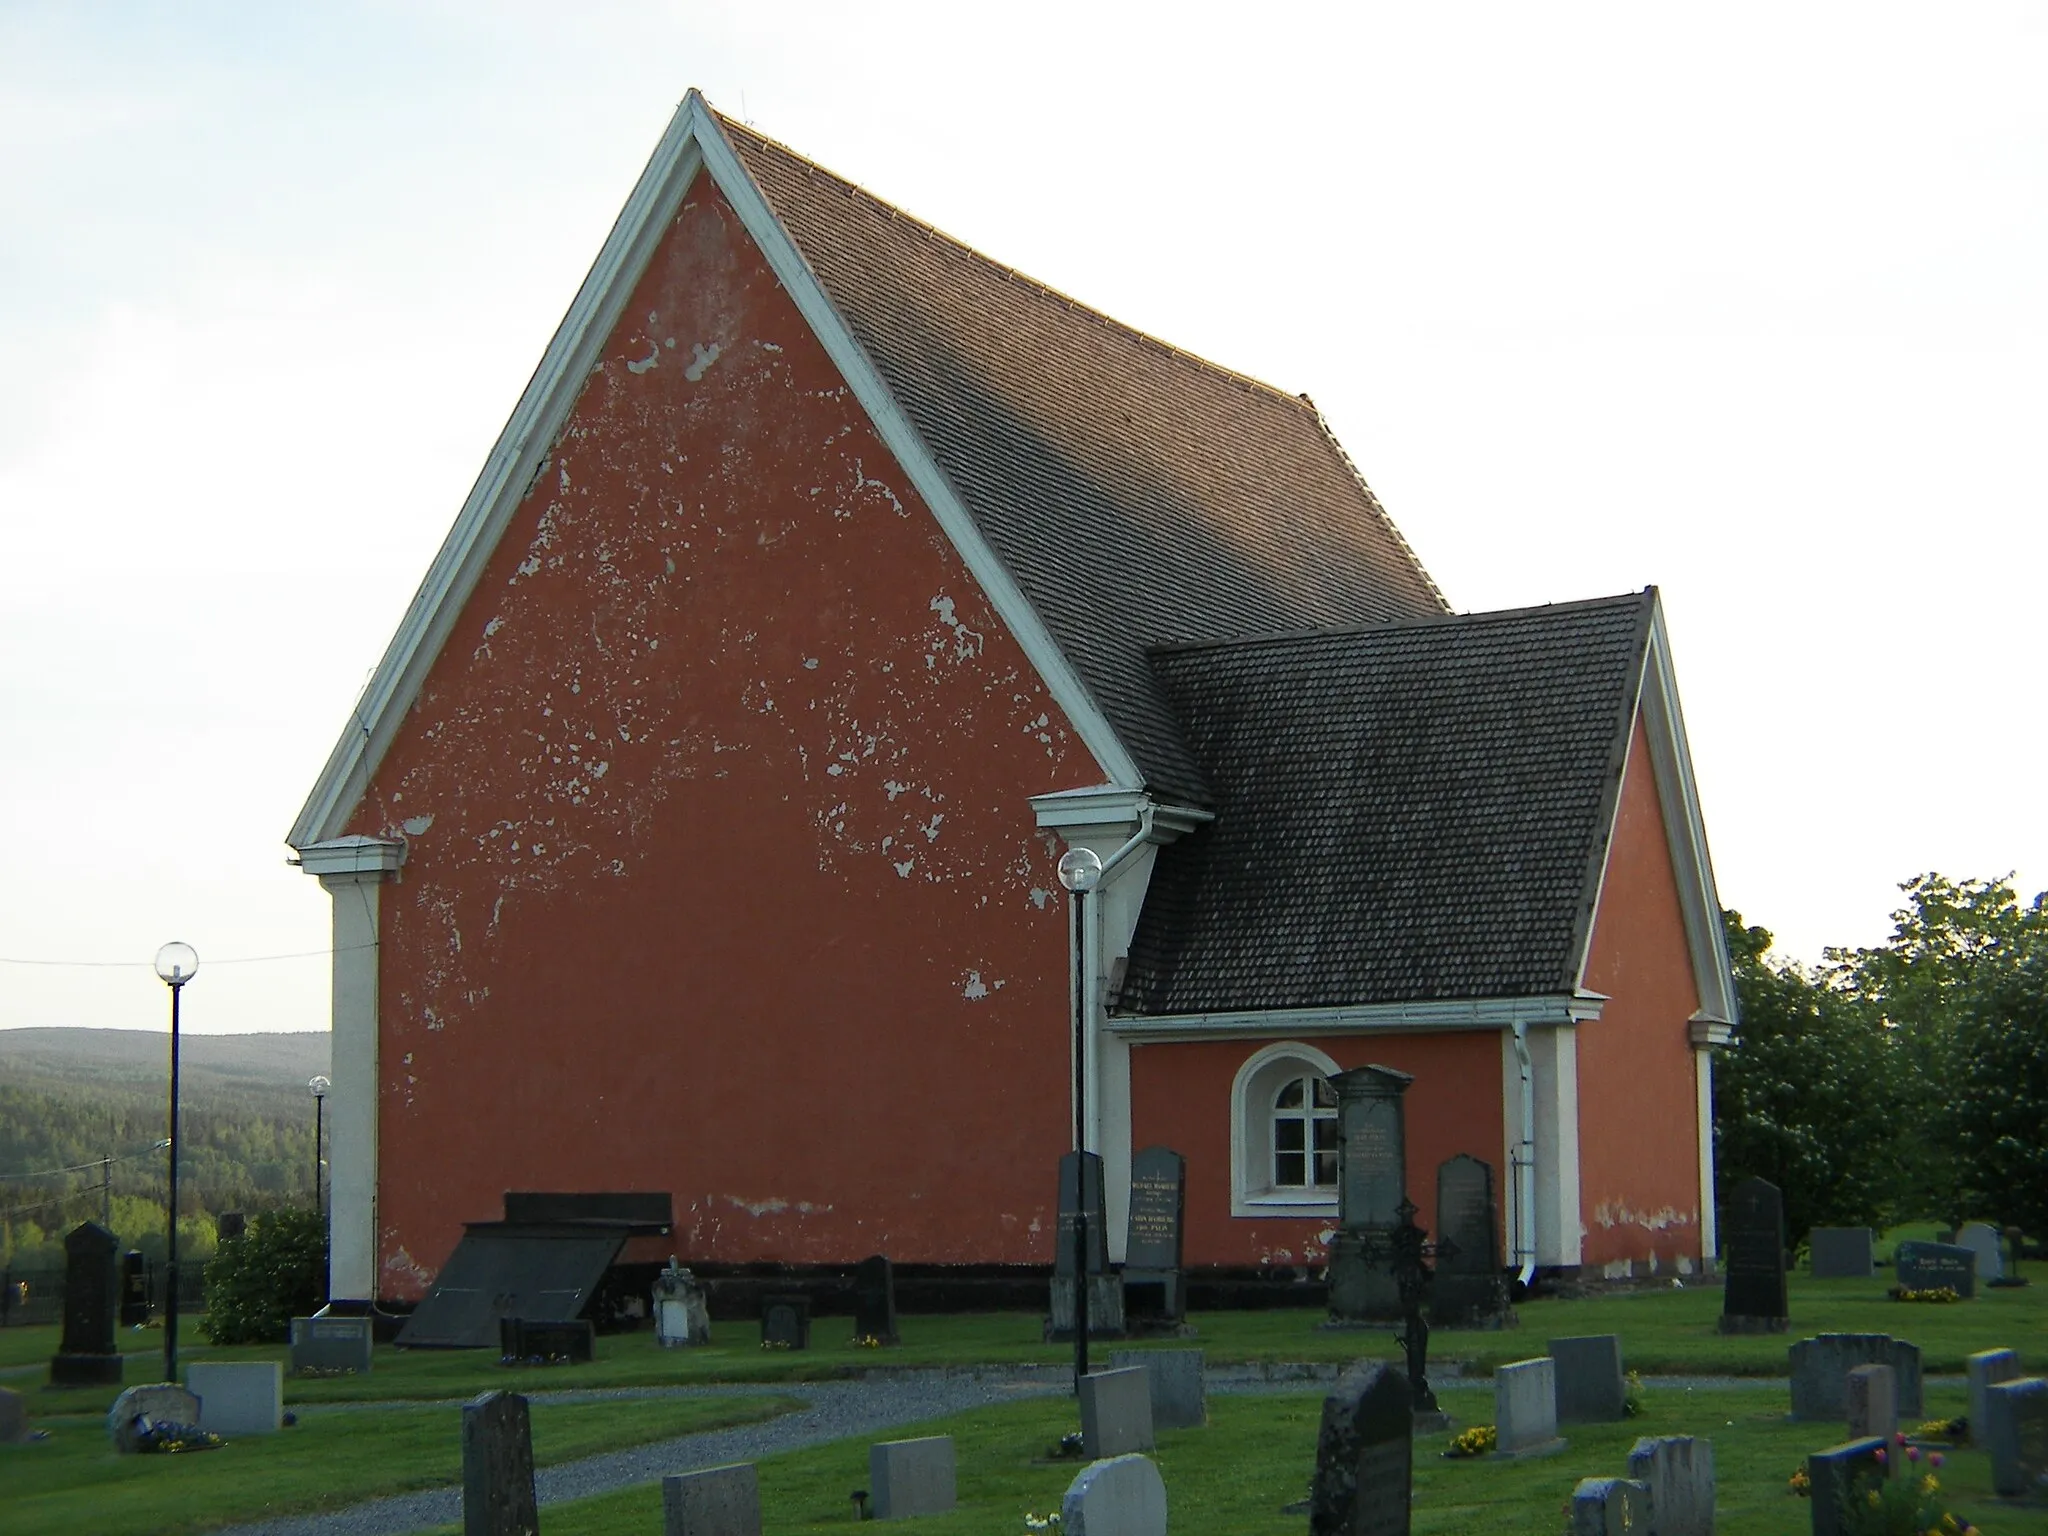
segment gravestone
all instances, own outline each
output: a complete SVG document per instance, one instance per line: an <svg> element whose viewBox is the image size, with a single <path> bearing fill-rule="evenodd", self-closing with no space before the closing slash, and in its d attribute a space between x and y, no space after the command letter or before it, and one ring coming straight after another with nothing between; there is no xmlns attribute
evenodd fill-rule
<svg viewBox="0 0 2048 1536"><path fill-rule="evenodd" d="M710 1323L706 1298L690 1270L680 1266L672 1254L667 1266L657 1277L652 1290L652 1300L657 1342L663 1348L685 1347L710 1343Z"/></svg>
<svg viewBox="0 0 2048 1536"><path fill-rule="evenodd" d="M155 1383L126 1388L116 1399L106 1416L109 1435L115 1450L122 1454L134 1454L138 1449L138 1435L151 1424L170 1424L198 1428L201 1410L199 1399L184 1387L170 1383Z"/></svg>
<svg viewBox="0 0 2048 1536"><path fill-rule="evenodd" d="M367 1317L330 1316L292 1317L287 1362L292 1373L332 1373L370 1375L373 1363L373 1320Z"/></svg>
<svg viewBox="0 0 2048 1536"><path fill-rule="evenodd" d="M808 1348L810 1328L810 1300L808 1296L798 1294L764 1295L762 1306L761 1336L764 1347L803 1350Z"/></svg>
<svg viewBox="0 0 2048 1536"><path fill-rule="evenodd" d="M1620 1337L1614 1334L1551 1339L1547 1351L1555 1363L1556 1415L1558 1422L1616 1422L1626 1417L1626 1386Z"/></svg>
<svg viewBox="0 0 2048 1536"><path fill-rule="evenodd" d="M1758 1177L1741 1180L1730 1193L1725 1230L1727 1250L1723 1311L1719 1330L1724 1333L1777 1332L1788 1328L1783 1200L1777 1187Z"/></svg>
<svg viewBox="0 0 2048 1536"><path fill-rule="evenodd" d="M1908 1241L1897 1244L1894 1257L1897 1286L1904 1290L1953 1289L1960 1298L1974 1298L1976 1270L1976 1251L1960 1245Z"/></svg>
<svg viewBox="0 0 2048 1536"><path fill-rule="evenodd" d="M1814 1536L1841 1536L1845 1530L1844 1511L1846 1502L1862 1483L1885 1476L1886 1442L1875 1438L1847 1442L1807 1456L1811 1529Z"/></svg>
<svg viewBox="0 0 2048 1536"><path fill-rule="evenodd" d="M1799 1340L1788 1348L1792 1418L1799 1420L1842 1421L1846 1415L1846 1380L1848 1371L1865 1364L1888 1364L1895 1373L1898 1413L1917 1418L1923 1411L1921 1356L1917 1345L1882 1334L1830 1333Z"/></svg>
<svg viewBox="0 0 2048 1536"><path fill-rule="evenodd" d="M503 1363L514 1365L536 1362L555 1364L589 1363L594 1357L594 1325L587 1320L542 1320L506 1317L499 1319L500 1356Z"/></svg>
<svg viewBox="0 0 2048 1536"><path fill-rule="evenodd" d="M1993 1384L2018 1379L2021 1374L2018 1354L2009 1348L1972 1353L1966 1360L1969 1405L1968 1410L1969 1437L1972 1444L1981 1448L1984 1444L1984 1427L1986 1423L1986 1390Z"/></svg>
<svg viewBox="0 0 2048 1536"><path fill-rule="evenodd" d="M146 1326L150 1311L149 1288L146 1264L142 1252L131 1250L122 1256L121 1282L122 1292L119 1321L122 1327L135 1328Z"/></svg>
<svg viewBox="0 0 2048 1536"><path fill-rule="evenodd" d="M886 1520L942 1513L955 1508L957 1500L954 1444L950 1436L935 1436L872 1444L869 1455L869 1481L875 1519Z"/></svg>
<svg viewBox="0 0 2048 1536"><path fill-rule="evenodd" d="M1871 1278L1875 1273L1875 1235L1870 1227L1819 1227L1811 1230L1809 1236L1811 1274L1816 1279L1839 1278Z"/></svg>
<svg viewBox="0 0 2048 1536"><path fill-rule="evenodd" d="M1638 1536L1647 1526L1650 1516L1650 1494L1646 1485L1632 1480L1609 1478L1586 1478L1578 1483L1570 1501L1568 1530L1571 1536Z"/></svg>
<svg viewBox="0 0 2048 1536"><path fill-rule="evenodd" d="M0 1387L0 1445L16 1445L26 1443L31 1439L24 1400L20 1393Z"/></svg>
<svg viewBox="0 0 2048 1536"><path fill-rule="evenodd" d="M1147 1372L1154 1430L1202 1427L1207 1422L1205 1388L1205 1355L1198 1349L1115 1351L1111 1357L1111 1368L1143 1368Z"/></svg>
<svg viewBox="0 0 2048 1536"><path fill-rule="evenodd" d="M1411 1396L1404 1376L1382 1361L1364 1361L1347 1368L1324 1403L1318 1437L1316 1468L1310 1496L1310 1536L1406 1536L1410 1529L1413 1431Z"/></svg>
<svg viewBox="0 0 2048 1536"><path fill-rule="evenodd" d="M1152 1417L1150 1373L1142 1367L1127 1367L1088 1373L1079 1382L1079 1401L1084 1455L1093 1461L1127 1453L1153 1450L1156 1444Z"/></svg>
<svg viewBox="0 0 2048 1536"><path fill-rule="evenodd" d="M1504 1457L1544 1456L1562 1450L1565 1443L1557 1434L1555 1361L1546 1357L1501 1366L1495 1372L1496 1413L1496 1455Z"/></svg>
<svg viewBox="0 0 2048 1536"><path fill-rule="evenodd" d="M1438 1166L1436 1218L1440 1243L1450 1249L1437 1257L1431 1294L1430 1323L1441 1328L1494 1328L1502 1325L1507 1309L1507 1287L1502 1267L1492 1166L1468 1154L1459 1154Z"/></svg>
<svg viewBox="0 0 2048 1536"><path fill-rule="evenodd" d="M1687 1436L1639 1438L1628 1457L1628 1477L1646 1485L1650 1495L1650 1513L1645 1536L1715 1536L1716 1485L1711 1441Z"/></svg>
<svg viewBox="0 0 2048 1536"><path fill-rule="evenodd" d="M1179 1153L1160 1145L1137 1152L1132 1161L1126 1252L1122 1281L1126 1326L1142 1323L1156 1327L1177 1328L1185 1317L1183 1247L1185 1160Z"/></svg>
<svg viewBox="0 0 2048 1536"><path fill-rule="evenodd" d="M664 1536L763 1536L757 1473L753 1464L734 1464L663 1477Z"/></svg>
<svg viewBox="0 0 2048 1536"><path fill-rule="evenodd" d="M885 1256L877 1255L860 1262L856 1267L853 1282L855 1309L854 1333L857 1340L873 1340L880 1345L893 1346L900 1342L898 1327L892 1262Z"/></svg>
<svg viewBox="0 0 2048 1536"><path fill-rule="evenodd" d="M89 1221L73 1229L65 1238L66 1260L63 1323L59 1352L52 1358L48 1383L53 1387L94 1386L121 1383L124 1364L115 1349L114 1335L121 1294L117 1261L118 1241L110 1231Z"/></svg>
<svg viewBox="0 0 2048 1536"><path fill-rule="evenodd" d="M1097 1461L1078 1474L1063 1498L1060 1514L1061 1536L1167 1536L1167 1509L1164 1485L1156 1466L1144 1455L1133 1454Z"/></svg>
<svg viewBox="0 0 2048 1536"><path fill-rule="evenodd" d="M1875 1437L1890 1441L1898 1429L1897 1381L1891 1366L1873 1364L1854 1367L1845 1376L1845 1412L1849 1440Z"/></svg>
<svg viewBox="0 0 2048 1536"><path fill-rule="evenodd" d="M2004 1268L1998 1229L1985 1223L1974 1222L1962 1226L1957 1235L1955 1245L1969 1249L1977 1255L1974 1270L1975 1279L1990 1283L2003 1278Z"/></svg>
<svg viewBox="0 0 2048 1536"><path fill-rule="evenodd" d="M517 1394L494 1390L483 1394L462 1408L463 1536L537 1536L538 1522L528 1400Z"/></svg>
<svg viewBox="0 0 2048 1536"><path fill-rule="evenodd" d="M1986 1419L1984 1444L1991 1462L1993 1491L2002 1497L2048 1502L2048 1379L2025 1378L1993 1384L1986 1389Z"/></svg>
<svg viewBox="0 0 2048 1536"><path fill-rule="evenodd" d="M1404 1311L1392 1262L1391 1237L1402 1221L1397 1211L1406 1198L1404 1095L1414 1078L1389 1068L1371 1064L1329 1078L1338 1100L1338 1147L1339 1228L1329 1247L1329 1316L1334 1324L1400 1320Z"/></svg>
<svg viewBox="0 0 2048 1536"><path fill-rule="evenodd" d="M276 1433L283 1427L283 1380L281 1363L274 1361L256 1362L193 1362L185 1367L186 1386L199 1400L198 1428L229 1438Z"/></svg>
<svg viewBox="0 0 2048 1536"><path fill-rule="evenodd" d="M1124 1331L1121 1282L1109 1271L1102 1160L1097 1154L1068 1152L1059 1159L1058 1208L1049 1320L1043 1333L1047 1341L1072 1341L1074 1328L1077 1231L1085 1214L1085 1266L1088 1331L1089 1337L1121 1337Z"/></svg>

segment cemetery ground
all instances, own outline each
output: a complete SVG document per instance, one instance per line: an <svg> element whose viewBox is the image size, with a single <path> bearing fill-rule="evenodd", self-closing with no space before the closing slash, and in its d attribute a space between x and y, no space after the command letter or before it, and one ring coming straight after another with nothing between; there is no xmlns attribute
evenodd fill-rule
<svg viewBox="0 0 2048 1536"><path fill-rule="evenodd" d="M648 1332L601 1337L591 1364L507 1369L482 1351L400 1351L380 1345L370 1376L286 1380L286 1406L301 1414L297 1427L180 1458L114 1456L102 1421L115 1389L44 1390L41 1383L58 1338L55 1328L0 1329L0 1385L22 1392L43 1444L0 1448L0 1527L10 1532L198 1532L239 1520L321 1508L460 1479L460 1402L493 1387L532 1395L537 1459L550 1464L775 1414L792 1400L746 1393L747 1384L791 1384L929 1367L1034 1366L1057 1389L1072 1347L1041 1343L1038 1315L904 1316L901 1347L856 1348L849 1318L817 1317L808 1351L761 1350L754 1324L719 1321L710 1347L661 1351ZM1444 1461L1448 1433L1416 1439L1415 1532L1560 1531L1572 1487L1581 1476L1619 1476L1638 1435L1689 1434L1713 1440L1723 1531L1804 1533L1808 1506L1786 1487L1805 1454L1844 1438L1843 1426L1787 1422L1786 1347L1816 1332L1883 1332L1917 1343L1929 1381L1926 1418L1966 1412L1959 1376L1969 1353L2012 1345L2033 1370L2048 1338L2048 1284L1992 1291L1950 1306L1890 1301L1883 1271L1870 1280L1791 1279L1791 1332L1777 1335L1719 1335L1720 1288L1689 1285L1522 1304L1517 1329L1433 1334L1432 1379L1459 1428L1493 1421L1489 1374L1497 1365L1542 1354L1550 1337L1618 1333L1628 1368L1651 1379L1642 1416L1614 1424L1566 1426L1567 1451L1536 1462ZM1208 1429L1161 1432L1157 1458L1168 1489L1175 1535L1303 1531L1306 1517L1278 1512L1306 1492L1324 1383L1280 1380L1243 1395L1211 1386ZM1072 1398L1057 1393L889 1433L954 1435L958 1450L960 1508L919 1522L929 1533L1023 1532L1023 1514L1055 1509L1079 1462L1036 1465L1077 1421ZM1319 1330L1319 1310L1193 1314L1210 1369L1396 1357L1391 1332ZM853 1519L852 1490L867 1486L866 1437L762 1458L759 1478L768 1531L823 1532ZM1991 1500L1984 1454L1963 1450L1943 1470L1954 1507L1993 1536L2048 1536L2048 1509L2023 1510ZM653 1484L545 1509L548 1534L659 1531L660 1488ZM734 1383L735 1397L551 1401L552 1391ZM159 1374L161 1334L120 1334L131 1385ZM196 1360L282 1360L283 1347L210 1348L194 1329L184 1356ZM1658 1382L1662 1377L1770 1378L1726 1384ZM1091 1363L1108 1366L1113 1343L1091 1347Z"/></svg>

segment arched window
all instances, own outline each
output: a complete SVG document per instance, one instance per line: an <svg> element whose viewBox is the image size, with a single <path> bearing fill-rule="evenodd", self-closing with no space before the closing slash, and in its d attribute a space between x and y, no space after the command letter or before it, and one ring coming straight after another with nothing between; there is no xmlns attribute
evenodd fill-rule
<svg viewBox="0 0 2048 1536"><path fill-rule="evenodd" d="M1233 1215L1337 1216L1337 1098L1327 1079L1341 1069L1326 1053L1301 1042L1285 1042L1260 1049L1239 1068L1233 1088Z"/></svg>

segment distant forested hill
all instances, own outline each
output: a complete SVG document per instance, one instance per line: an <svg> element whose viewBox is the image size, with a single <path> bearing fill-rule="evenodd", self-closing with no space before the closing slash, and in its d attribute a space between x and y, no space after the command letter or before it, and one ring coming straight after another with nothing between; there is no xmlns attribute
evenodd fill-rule
<svg viewBox="0 0 2048 1536"><path fill-rule="evenodd" d="M148 1249L148 1232L161 1229L166 1180L165 1154L154 1145L167 1135L168 1033L86 1028L34 1028L0 1031L0 1258L31 1259L80 1219L99 1219L108 1200L102 1189L103 1170L110 1175L115 1230ZM314 1108L307 1080L329 1071L327 1033L188 1035L181 1037L180 1217L237 1209L250 1211L312 1200Z"/></svg>

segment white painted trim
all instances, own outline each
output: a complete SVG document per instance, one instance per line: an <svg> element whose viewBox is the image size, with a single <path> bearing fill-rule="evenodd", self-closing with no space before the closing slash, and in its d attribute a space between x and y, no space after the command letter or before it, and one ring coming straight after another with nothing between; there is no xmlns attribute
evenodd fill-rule
<svg viewBox="0 0 2048 1536"><path fill-rule="evenodd" d="M1699 1227L1701 1233L1703 1273L1714 1273L1717 1253L1716 1193L1712 1129L1712 1080L1714 1053L1711 1049L1697 1049L1692 1053L1696 1080L1696 1110L1699 1135L1699 1184L1700 1194Z"/></svg>
<svg viewBox="0 0 2048 1536"><path fill-rule="evenodd" d="M1268 1036L1496 1030L1522 1023L1533 1027L1566 1026L1598 1018L1607 999L1599 994L1583 991L1574 995L1377 1004L1325 1008L1260 1010L1147 1017L1115 1015L1106 1022L1109 1030L1143 1042Z"/></svg>
<svg viewBox="0 0 2048 1536"><path fill-rule="evenodd" d="M1278 1062L1294 1062L1331 1078L1343 1069L1334 1059L1316 1047L1296 1039L1264 1046L1243 1061L1233 1079L1230 1098L1231 1164L1231 1213L1233 1217L1326 1218L1334 1223L1340 1213L1336 1191L1325 1198L1308 1193L1284 1193L1273 1190L1253 1164L1265 1154L1265 1140L1252 1136L1250 1093L1255 1082Z"/></svg>
<svg viewBox="0 0 2048 1536"><path fill-rule="evenodd" d="M500 435L286 840L294 849L335 837L374 774L520 502L574 407L641 273L701 165L691 113L694 91L668 126Z"/></svg>
<svg viewBox="0 0 2048 1536"><path fill-rule="evenodd" d="M295 862L308 874L325 879L330 876L365 874L390 874L398 870L404 862L406 846L402 839L381 838L361 835L351 835L306 846Z"/></svg>
<svg viewBox="0 0 2048 1536"><path fill-rule="evenodd" d="M1215 819L1213 811L1156 802L1144 790L1106 784L1048 793L1029 797L1038 828L1071 834L1100 835L1102 828L1138 829L1147 810L1152 813L1153 842L1175 842L1179 836Z"/></svg>
<svg viewBox="0 0 2048 1536"><path fill-rule="evenodd" d="M635 285L700 169L707 169L894 455L1106 778L1131 789L1143 785L1142 775L1077 673L993 550L734 152L706 101L693 89L674 116L500 436L287 838L298 850L337 835L382 759L543 459L559 436Z"/></svg>
<svg viewBox="0 0 2048 1536"><path fill-rule="evenodd" d="M1582 1260L1581 1184L1576 1029L1568 1026L1528 1034L1534 1079L1535 1165L1534 1193L1537 1261L1541 1267L1576 1267Z"/></svg>
<svg viewBox="0 0 2048 1536"><path fill-rule="evenodd" d="M380 870L325 873L319 878L332 899L331 1087L325 1111L329 1129L329 1295L340 1300L371 1301L377 1298L377 1240L379 1033L378 1015L380 891L388 873Z"/></svg>

